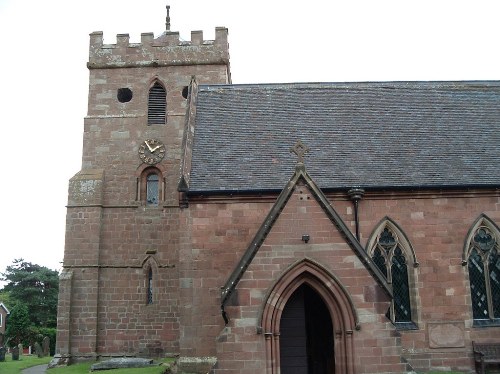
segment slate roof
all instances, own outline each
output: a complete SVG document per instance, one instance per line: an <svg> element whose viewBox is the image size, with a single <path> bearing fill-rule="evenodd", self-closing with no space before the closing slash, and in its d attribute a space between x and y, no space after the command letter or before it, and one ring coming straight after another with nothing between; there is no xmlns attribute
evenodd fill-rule
<svg viewBox="0 0 500 374"><path fill-rule="evenodd" d="M191 171L189 178L189 193L232 191L236 192L280 191L293 173L297 157L289 151L299 139L310 149L305 158L306 169L320 188L325 190L348 189L355 186L371 189L479 187L500 187L500 81L460 81L456 82L414 82L326 83L235 85L202 85L198 87Z"/></svg>

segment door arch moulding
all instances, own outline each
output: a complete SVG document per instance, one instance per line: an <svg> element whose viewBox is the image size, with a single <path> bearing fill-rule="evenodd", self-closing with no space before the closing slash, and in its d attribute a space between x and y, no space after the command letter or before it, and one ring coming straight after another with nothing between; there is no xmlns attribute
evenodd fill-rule
<svg viewBox="0 0 500 374"><path fill-rule="evenodd" d="M328 310L332 320L334 343L335 373L354 374L354 355L353 332L360 329L358 317L351 298L347 291L333 274L317 263L305 258L291 266L271 287L263 304L259 320L260 322L257 332L264 335L266 351L266 374L278 374L280 367L280 322L283 309L292 295L301 285L306 284L319 294Z"/></svg>

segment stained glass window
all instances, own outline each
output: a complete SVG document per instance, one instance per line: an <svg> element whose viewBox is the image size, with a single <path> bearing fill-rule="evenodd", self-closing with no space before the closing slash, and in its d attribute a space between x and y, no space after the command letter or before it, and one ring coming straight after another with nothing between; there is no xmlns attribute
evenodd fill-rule
<svg viewBox="0 0 500 374"><path fill-rule="evenodd" d="M468 267L471 297L473 317L475 324L479 324L500 318L500 259L497 235L486 225L480 225L474 232L468 245L468 256L467 263Z"/></svg>
<svg viewBox="0 0 500 374"><path fill-rule="evenodd" d="M412 319L408 266L405 252L396 232L387 226L379 233L370 253L373 261L387 280L393 286L393 301L390 309L387 315L393 323L402 327L409 328L417 328Z"/></svg>

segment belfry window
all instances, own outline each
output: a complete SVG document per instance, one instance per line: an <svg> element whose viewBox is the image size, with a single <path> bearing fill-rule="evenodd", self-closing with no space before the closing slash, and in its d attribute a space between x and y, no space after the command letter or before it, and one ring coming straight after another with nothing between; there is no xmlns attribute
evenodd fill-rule
<svg viewBox="0 0 500 374"><path fill-rule="evenodd" d="M149 91L148 104L148 125L157 124L166 124L166 105L167 107L166 98L166 91L164 87L156 81Z"/></svg>
<svg viewBox="0 0 500 374"><path fill-rule="evenodd" d="M500 253L499 242L500 234L498 230L492 222L483 217L475 226L470 234L466 244L467 262L468 269L474 325L500 324Z"/></svg>
<svg viewBox="0 0 500 374"><path fill-rule="evenodd" d="M407 329L415 329L417 327L413 320L411 291L410 282L410 274L411 264L416 265L417 263L412 255L412 251L407 240L403 240L404 235L396 229L396 225L387 223L381 226L382 228L371 241L369 253L372 259L375 264L393 287L393 300L389 309L386 315L398 328Z"/></svg>

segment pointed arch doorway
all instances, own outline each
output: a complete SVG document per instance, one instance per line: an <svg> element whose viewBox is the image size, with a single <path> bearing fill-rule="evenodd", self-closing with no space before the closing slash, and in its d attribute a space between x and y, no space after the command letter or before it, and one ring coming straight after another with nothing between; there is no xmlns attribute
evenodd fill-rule
<svg viewBox="0 0 500 374"><path fill-rule="evenodd" d="M318 293L305 282L294 292L287 302L281 316L280 327L280 361L282 374L335 374L333 331L332 320L327 307Z"/></svg>
<svg viewBox="0 0 500 374"><path fill-rule="evenodd" d="M267 374L354 374L353 332L359 325L355 309L347 292L333 275L317 263L304 259L286 271L274 285L270 291L263 309L261 321L266 343Z"/></svg>

